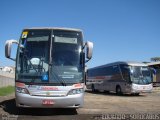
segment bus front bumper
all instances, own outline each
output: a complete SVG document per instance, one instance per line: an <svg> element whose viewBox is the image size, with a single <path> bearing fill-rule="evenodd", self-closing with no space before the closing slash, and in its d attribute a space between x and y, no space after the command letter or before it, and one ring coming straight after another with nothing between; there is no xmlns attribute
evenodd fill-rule
<svg viewBox="0 0 160 120"><path fill-rule="evenodd" d="M153 87L152 84L148 85L140 85L132 84L131 93L148 93L152 92Z"/></svg>
<svg viewBox="0 0 160 120"><path fill-rule="evenodd" d="M84 102L84 93L72 95L70 95L62 97L52 97L36 96L32 96L28 94L16 93L16 106L18 107L22 107L39 108L78 108L83 106Z"/></svg>

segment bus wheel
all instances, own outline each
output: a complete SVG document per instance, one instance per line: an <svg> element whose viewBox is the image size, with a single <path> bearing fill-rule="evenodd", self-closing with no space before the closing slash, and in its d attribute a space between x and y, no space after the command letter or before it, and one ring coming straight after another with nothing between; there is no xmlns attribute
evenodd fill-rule
<svg viewBox="0 0 160 120"><path fill-rule="evenodd" d="M139 96L140 93L136 93L133 95L138 96Z"/></svg>
<svg viewBox="0 0 160 120"><path fill-rule="evenodd" d="M94 85L93 83L91 87L92 91L92 92L96 92Z"/></svg>
<svg viewBox="0 0 160 120"><path fill-rule="evenodd" d="M108 91L104 90L105 93L109 94L111 92L107 90Z"/></svg>
<svg viewBox="0 0 160 120"><path fill-rule="evenodd" d="M122 93L121 88L122 87L118 86L116 88L116 93L117 95L121 95Z"/></svg>

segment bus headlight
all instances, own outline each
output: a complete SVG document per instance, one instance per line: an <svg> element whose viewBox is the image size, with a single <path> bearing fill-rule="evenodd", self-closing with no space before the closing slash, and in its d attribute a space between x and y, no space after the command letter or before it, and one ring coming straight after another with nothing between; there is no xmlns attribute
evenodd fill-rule
<svg viewBox="0 0 160 120"><path fill-rule="evenodd" d="M138 86L136 85L132 85L133 90L134 89L138 89Z"/></svg>
<svg viewBox="0 0 160 120"><path fill-rule="evenodd" d="M84 89L83 88L79 88L77 89L73 89L68 92L68 96L69 95L79 94L84 92Z"/></svg>
<svg viewBox="0 0 160 120"><path fill-rule="evenodd" d="M29 94L28 90L26 88L16 87L16 92L27 94Z"/></svg>
<svg viewBox="0 0 160 120"><path fill-rule="evenodd" d="M151 89L153 89L153 85L151 83L149 86L149 89L153 90Z"/></svg>

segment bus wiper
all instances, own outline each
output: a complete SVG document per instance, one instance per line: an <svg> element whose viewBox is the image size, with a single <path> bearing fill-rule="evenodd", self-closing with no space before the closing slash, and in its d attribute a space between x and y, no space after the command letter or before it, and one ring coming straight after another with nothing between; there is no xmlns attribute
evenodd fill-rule
<svg viewBox="0 0 160 120"><path fill-rule="evenodd" d="M57 81L63 85L64 86L66 86L66 82L62 79L57 78L59 79Z"/></svg>
<svg viewBox="0 0 160 120"><path fill-rule="evenodd" d="M58 79L60 80L62 85L65 86L66 86L66 82L62 79Z"/></svg>
<svg viewBox="0 0 160 120"><path fill-rule="evenodd" d="M66 82L62 79L60 79L53 71L53 74L52 74L55 80L57 81L64 86L66 86Z"/></svg>

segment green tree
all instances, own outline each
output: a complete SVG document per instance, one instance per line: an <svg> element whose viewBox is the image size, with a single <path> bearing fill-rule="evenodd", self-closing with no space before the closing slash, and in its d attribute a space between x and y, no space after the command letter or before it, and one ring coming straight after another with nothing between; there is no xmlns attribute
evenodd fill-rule
<svg viewBox="0 0 160 120"><path fill-rule="evenodd" d="M152 60L150 61L157 62L155 61L160 61L160 57L154 57L150 59Z"/></svg>

